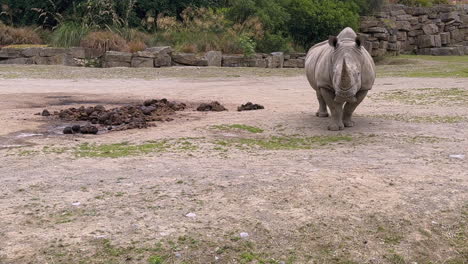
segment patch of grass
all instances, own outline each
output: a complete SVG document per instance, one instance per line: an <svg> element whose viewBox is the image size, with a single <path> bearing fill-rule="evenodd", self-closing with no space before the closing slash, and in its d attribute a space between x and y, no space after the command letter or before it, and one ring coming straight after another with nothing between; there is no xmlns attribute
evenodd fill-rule
<svg viewBox="0 0 468 264"><path fill-rule="evenodd" d="M256 127L247 125L239 124L234 124L230 125L217 125L210 127L214 129L226 131L231 130L239 130L246 131L252 133L263 133L264 131L263 129Z"/></svg>
<svg viewBox="0 0 468 264"><path fill-rule="evenodd" d="M234 78L269 77L274 76L287 77L304 76L304 69L285 68L283 69L252 68L204 67L177 67L155 68L80 68L56 65L0 65L0 78L11 79L21 78L26 75L29 79L72 79L76 80L91 79L127 79L125 78L152 80L164 78L198 79L213 78Z"/></svg>
<svg viewBox="0 0 468 264"><path fill-rule="evenodd" d="M166 259L162 256L157 255L153 255L148 258L148 264L163 264L165 260Z"/></svg>
<svg viewBox="0 0 468 264"><path fill-rule="evenodd" d="M443 89L435 88L418 88L420 89L406 90L394 90L378 94L370 97L373 99L387 101L397 101L405 104L416 105L429 105L433 104L444 105L461 105L468 106L468 89L458 88Z"/></svg>
<svg viewBox="0 0 468 264"><path fill-rule="evenodd" d="M387 76L402 77L439 77L443 78L454 77L464 78L468 77L468 56L431 56L409 55L403 55L396 57L388 57L379 62L377 68L377 73L379 77Z"/></svg>
<svg viewBox="0 0 468 264"><path fill-rule="evenodd" d="M43 48L48 47L48 45L36 44L15 44L13 45L9 45L2 47L5 48L14 48L19 49L36 48Z"/></svg>
<svg viewBox="0 0 468 264"><path fill-rule="evenodd" d="M392 251L390 253L384 256L384 260L385 258L389 263L394 264L405 264L407 263L403 256L400 255Z"/></svg>
<svg viewBox="0 0 468 264"><path fill-rule="evenodd" d="M127 143L107 144L98 145L94 144L89 144L85 143L78 146L75 150L76 156L81 157L85 157L94 158L98 157L103 158L117 158L131 156L141 155L150 153L155 152L162 152L168 148L167 142L163 140L164 141L154 141L143 144L135 145Z"/></svg>
<svg viewBox="0 0 468 264"><path fill-rule="evenodd" d="M401 121L411 123L432 123L436 124L445 123L450 124L463 122L467 121L467 118L463 116L440 116L436 115L430 116L411 116L400 114L392 114L394 115L387 114L384 114L380 115L373 115L369 117L372 117L389 120Z"/></svg>
<svg viewBox="0 0 468 264"><path fill-rule="evenodd" d="M259 148L267 150L293 150L310 149L316 146L321 146L330 144L335 143L345 142L349 142L354 139L350 136L340 136L325 136L303 137L297 137L293 136L289 137L285 136L280 136L282 137L275 136L267 138L256 139L252 138L243 138L231 139L223 141L217 141L216 144L223 146L233 146L241 149L246 148Z"/></svg>

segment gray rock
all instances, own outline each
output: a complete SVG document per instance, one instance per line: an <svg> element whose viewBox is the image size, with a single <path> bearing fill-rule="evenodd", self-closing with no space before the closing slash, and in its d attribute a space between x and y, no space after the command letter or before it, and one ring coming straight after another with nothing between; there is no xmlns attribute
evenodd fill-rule
<svg viewBox="0 0 468 264"><path fill-rule="evenodd" d="M173 65L192 66L208 66L208 61L204 58L192 53L175 53L172 55Z"/></svg>
<svg viewBox="0 0 468 264"><path fill-rule="evenodd" d="M223 55L223 59L222 64L223 67L253 67L266 68L267 66L267 60L263 58L263 56L246 57L243 55Z"/></svg>
<svg viewBox="0 0 468 264"><path fill-rule="evenodd" d="M150 57L142 57L136 56L131 58L131 67L140 68L146 67L147 68L153 68L154 66L154 58Z"/></svg>
<svg viewBox="0 0 468 264"><path fill-rule="evenodd" d="M399 21L409 21L414 18L413 17L413 16L405 14L404 15L400 15L396 16L396 20Z"/></svg>
<svg viewBox="0 0 468 264"><path fill-rule="evenodd" d="M379 40L383 40L388 41L389 35L390 34L384 33L375 33L374 36L375 37Z"/></svg>
<svg viewBox="0 0 468 264"><path fill-rule="evenodd" d="M270 55L267 59L267 68L283 68L284 60L284 53L282 52L274 52L270 54Z"/></svg>
<svg viewBox="0 0 468 264"><path fill-rule="evenodd" d="M388 41L394 43L397 41L397 35L390 35Z"/></svg>
<svg viewBox="0 0 468 264"><path fill-rule="evenodd" d="M447 45L450 44L450 33L448 32L442 32L444 33L440 33L441 40L441 44L443 45Z"/></svg>
<svg viewBox="0 0 468 264"><path fill-rule="evenodd" d="M450 32L450 36L453 44L454 42L455 44L463 41L464 40L464 36L461 33L459 29L456 29Z"/></svg>
<svg viewBox="0 0 468 264"><path fill-rule="evenodd" d="M397 34L397 40L403 41L407 40L407 32L403 31L398 31Z"/></svg>
<svg viewBox="0 0 468 264"><path fill-rule="evenodd" d="M387 49L387 50L394 51L399 51L401 47L401 44L398 40L396 43L389 43Z"/></svg>
<svg viewBox="0 0 468 264"><path fill-rule="evenodd" d="M60 55L64 55L68 53L69 51L69 49L61 48L41 48L39 52L39 56L44 57L50 57Z"/></svg>
<svg viewBox="0 0 468 264"><path fill-rule="evenodd" d="M433 35L438 33L439 31L439 27L437 25L433 24L427 24L423 26L422 29L424 33L424 34L429 35Z"/></svg>
<svg viewBox="0 0 468 264"><path fill-rule="evenodd" d="M409 31L413 28L411 28L411 24L407 21L397 21L396 23L396 27L398 30L405 31Z"/></svg>
<svg viewBox="0 0 468 264"><path fill-rule="evenodd" d="M283 67L286 68L304 68L305 66L305 59L303 58L299 58L297 59L289 59L284 61Z"/></svg>
<svg viewBox="0 0 468 264"><path fill-rule="evenodd" d="M401 9L400 10L390 11L390 15L393 16L395 16L406 15L406 14L405 10Z"/></svg>
<svg viewBox="0 0 468 264"><path fill-rule="evenodd" d="M172 55L171 57L172 52L173 52L171 47L167 46L162 46L160 47L152 47L145 49L145 51L150 52L154 55L154 67L168 67L172 65Z"/></svg>
<svg viewBox="0 0 468 264"><path fill-rule="evenodd" d="M34 64L43 65L63 65L65 64L65 60L66 54L60 54L58 55L45 57L39 56L33 57L33 62Z"/></svg>
<svg viewBox="0 0 468 264"><path fill-rule="evenodd" d="M204 58L207 62L208 64L208 66L221 67L222 65L222 52L220 51L210 51L205 54Z"/></svg>
<svg viewBox="0 0 468 264"><path fill-rule="evenodd" d="M12 58L8 59L0 60L0 64L21 64L23 65L28 64L33 64L33 59L31 58Z"/></svg>
<svg viewBox="0 0 468 264"><path fill-rule="evenodd" d="M388 46L388 41L380 41L379 45L379 49L382 49L387 50Z"/></svg>
<svg viewBox="0 0 468 264"><path fill-rule="evenodd" d="M424 34L423 30L413 30L408 32L408 36L412 37L416 37L417 36L422 35Z"/></svg>
<svg viewBox="0 0 468 264"><path fill-rule="evenodd" d="M387 29L382 27L371 27L369 28L365 31L363 32L368 33L388 33ZM408 23L409 25L409 22Z"/></svg>
<svg viewBox="0 0 468 264"><path fill-rule="evenodd" d="M39 56L40 52L42 48L25 48L27 49L23 49L21 53L23 55L21 56L28 57L32 57Z"/></svg>
<svg viewBox="0 0 468 264"><path fill-rule="evenodd" d="M23 49L13 48L4 48L0 49L0 58L16 58L21 57L21 56Z"/></svg>
<svg viewBox="0 0 468 264"><path fill-rule="evenodd" d="M461 21L458 12L449 12L447 13L441 13L440 15L440 19L443 21L441 22L446 22L454 20L457 21Z"/></svg>
<svg viewBox="0 0 468 264"><path fill-rule="evenodd" d="M154 59L155 57L155 53L148 51L139 51L135 53L134 53L133 57L148 58Z"/></svg>
<svg viewBox="0 0 468 264"><path fill-rule="evenodd" d="M129 67L131 66L132 54L127 52L107 51L104 56L103 67L107 68L112 67Z"/></svg>
<svg viewBox="0 0 468 264"><path fill-rule="evenodd" d="M464 47L460 46L461 47L450 47L434 48L430 49L430 55L437 56L460 56L464 55Z"/></svg>
<svg viewBox="0 0 468 264"><path fill-rule="evenodd" d="M441 40L440 35L419 35L417 39L417 44L419 48L426 48L437 47L441 47Z"/></svg>

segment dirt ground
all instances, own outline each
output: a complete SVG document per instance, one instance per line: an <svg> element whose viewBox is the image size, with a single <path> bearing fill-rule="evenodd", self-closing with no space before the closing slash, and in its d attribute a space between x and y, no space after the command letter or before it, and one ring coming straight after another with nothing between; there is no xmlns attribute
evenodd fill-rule
<svg viewBox="0 0 468 264"><path fill-rule="evenodd" d="M326 131L328 119L314 116L318 106L314 92L303 75L283 76L193 79L189 78L133 79L0 79L0 263L341 263L468 263L468 164L468 78L415 78L381 77L355 114L356 126L339 132ZM157 127L114 132L98 135L60 135L64 123L34 114L46 108L53 111L75 106L105 105L110 107L153 98L165 98L187 103L190 109L180 112L173 122L157 123ZM230 111L217 113L193 111L195 104L217 100ZM237 107L250 101L265 106L265 110L237 112Z"/></svg>

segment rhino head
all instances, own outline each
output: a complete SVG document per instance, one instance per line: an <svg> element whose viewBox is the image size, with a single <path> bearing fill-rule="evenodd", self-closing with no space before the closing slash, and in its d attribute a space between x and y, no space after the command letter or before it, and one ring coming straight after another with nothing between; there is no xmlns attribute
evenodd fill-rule
<svg viewBox="0 0 468 264"><path fill-rule="evenodd" d="M357 101L356 94L361 87L362 54L360 38L339 40L335 37L330 37L329 43L334 49L332 57L332 80L335 93L335 102L341 103L348 102L352 103Z"/></svg>

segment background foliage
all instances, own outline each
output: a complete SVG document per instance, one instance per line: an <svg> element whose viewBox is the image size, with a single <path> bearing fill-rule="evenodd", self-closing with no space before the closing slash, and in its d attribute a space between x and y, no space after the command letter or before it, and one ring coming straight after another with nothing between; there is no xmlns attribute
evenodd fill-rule
<svg viewBox="0 0 468 264"><path fill-rule="evenodd" d="M228 52L242 53L302 50L306 50L315 43L327 39L329 35L335 35L346 26L357 29L360 15L366 15L375 11L383 4L385 0L122 0L118 1L108 0L0 0L0 23L3 23L3 32L8 32L12 37L3 37L6 41L0 40L0 45L5 45L26 40L33 43L42 42L56 46L103 46L102 43L118 43L123 45L119 49L139 50L151 45L171 45L182 51L193 52L201 52L212 49ZM409 5L429 5L447 0L399 0ZM20 35L35 31L34 39L29 39Z"/></svg>

